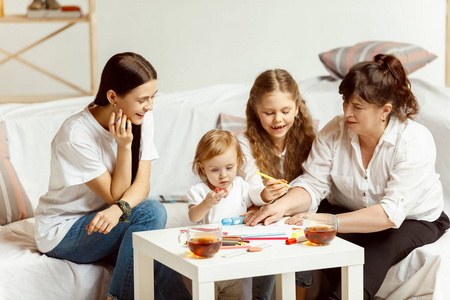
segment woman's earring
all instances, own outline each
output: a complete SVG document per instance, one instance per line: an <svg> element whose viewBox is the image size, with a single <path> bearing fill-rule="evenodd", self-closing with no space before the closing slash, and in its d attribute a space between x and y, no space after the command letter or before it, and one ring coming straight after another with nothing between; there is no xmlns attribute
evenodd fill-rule
<svg viewBox="0 0 450 300"><path fill-rule="evenodd" d="M111 105L115 108L116 107L116 103L114 103Z"/></svg>

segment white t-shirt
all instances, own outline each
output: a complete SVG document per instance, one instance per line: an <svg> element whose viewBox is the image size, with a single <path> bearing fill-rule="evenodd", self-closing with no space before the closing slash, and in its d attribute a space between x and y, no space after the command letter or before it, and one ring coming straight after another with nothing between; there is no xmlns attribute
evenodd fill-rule
<svg viewBox="0 0 450 300"><path fill-rule="evenodd" d="M222 198L220 202L212 207L211 209L199 223L202 224L207 224L220 223L223 218L236 217L246 213L247 209L251 204L248 195L248 185L240 176L236 176L234 180L232 189L226 198ZM211 190L206 183L199 183L190 188L187 193L188 205L198 205L205 199L209 191Z"/></svg>
<svg viewBox="0 0 450 300"><path fill-rule="evenodd" d="M62 125L52 142L51 149L51 171L48 192L41 197L35 212L36 221L35 234L38 249L42 252L47 252L55 248L64 237L74 223L82 216L107 208L108 204L96 194L89 189L85 184L103 174L107 169L112 175L115 167L117 152L117 144L113 136L101 126L86 106L84 110L68 118ZM147 112L141 126L141 137L140 160L153 160L159 157L153 142L154 130L154 122L152 112Z"/></svg>
<svg viewBox="0 0 450 300"><path fill-rule="evenodd" d="M422 125L409 119L402 123L395 117L391 117L388 125L380 139L367 168L363 167L358 135L349 130L345 118L341 115L331 120L320 132L316 138L309 156L304 165L304 173L292 182L291 185L305 188L311 196L312 200L310 211L316 211L321 200L326 197L331 204L339 205L352 211L375 205L380 204L397 229L405 219L412 219L428 221L436 221L443 210L443 190L438 175L435 171L436 149L433 138L429 130Z"/></svg>
<svg viewBox="0 0 450 300"><path fill-rule="evenodd" d="M263 201L261 197L261 193L265 187L263 180L261 176L255 173L255 171L260 171L253 156L250 143L244 133L237 136L237 137L246 160L243 171L240 175L249 183L249 195L251 200L255 205L260 206L265 205L269 203ZM280 166L281 174L283 174L283 166L285 158L286 148L285 148L280 156ZM272 176L272 174L268 174L266 175Z"/></svg>

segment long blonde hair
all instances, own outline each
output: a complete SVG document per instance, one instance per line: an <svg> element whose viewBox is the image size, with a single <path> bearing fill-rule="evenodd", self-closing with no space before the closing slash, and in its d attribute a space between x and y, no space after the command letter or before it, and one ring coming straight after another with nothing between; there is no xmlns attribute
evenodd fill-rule
<svg viewBox="0 0 450 300"><path fill-rule="evenodd" d="M257 166L262 172L279 179L283 178L290 182L303 173L302 164L308 156L315 136L315 130L313 125L313 121L305 102L300 93L297 83L287 71L280 69L268 70L260 74L256 79L251 89L246 109L247 127L245 134L249 141L253 156ZM293 101L298 109L298 113L295 117L293 125L286 135L285 147L286 151L285 160L283 166L283 174L281 173L280 162L280 158L275 151L275 147L268 134L262 126L258 117L257 108L265 94L274 92L278 91L290 94Z"/></svg>
<svg viewBox="0 0 450 300"><path fill-rule="evenodd" d="M207 177L201 167L202 162L209 159L222 154L232 147L236 150L237 156L237 170L242 172L242 168L244 163L244 156L239 143L237 139L231 132L219 129L214 129L207 132L200 140L198 144L196 149L195 156L192 166L193 173L197 175L205 182L207 182Z"/></svg>

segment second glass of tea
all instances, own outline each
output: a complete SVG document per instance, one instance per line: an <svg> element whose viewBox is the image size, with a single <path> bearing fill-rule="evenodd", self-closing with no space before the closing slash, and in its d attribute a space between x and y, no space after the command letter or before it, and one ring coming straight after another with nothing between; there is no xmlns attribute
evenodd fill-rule
<svg viewBox="0 0 450 300"><path fill-rule="evenodd" d="M308 214L303 217L303 228L306 238L312 243L318 245L327 245L333 240L336 235L337 231L337 218L334 214L319 213L314 214Z"/></svg>
<svg viewBox="0 0 450 300"><path fill-rule="evenodd" d="M200 226L189 227L186 231L181 231L178 237L180 243L184 246L189 248L191 252L197 256L204 258L212 257L220 250L222 242L222 229L220 226L208 225L204 225Z"/></svg>

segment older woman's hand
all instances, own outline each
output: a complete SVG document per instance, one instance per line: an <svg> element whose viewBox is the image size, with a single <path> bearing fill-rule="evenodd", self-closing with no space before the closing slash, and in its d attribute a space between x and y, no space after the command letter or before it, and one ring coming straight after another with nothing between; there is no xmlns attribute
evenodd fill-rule
<svg viewBox="0 0 450 300"><path fill-rule="evenodd" d="M301 226L303 223L303 216L307 215L308 214L313 214L310 212L306 212L302 213L299 213L294 215L286 220L285 223L291 225L297 225Z"/></svg>
<svg viewBox="0 0 450 300"><path fill-rule="evenodd" d="M264 225L268 225L277 221L281 219L284 215L284 209L282 205L278 205L278 202L277 202L263 206L251 216L247 219L246 225L253 226L257 225L258 223L263 222Z"/></svg>

